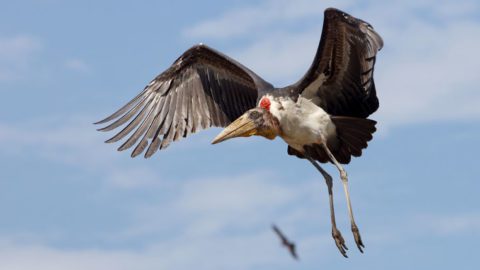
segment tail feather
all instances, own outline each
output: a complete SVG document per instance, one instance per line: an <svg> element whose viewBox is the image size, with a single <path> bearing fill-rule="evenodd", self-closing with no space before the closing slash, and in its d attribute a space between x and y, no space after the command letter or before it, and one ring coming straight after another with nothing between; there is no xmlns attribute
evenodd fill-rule
<svg viewBox="0 0 480 270"><path fill-rule="evenodd" d="M351 160L351 155L349 149L350 148L344 147L342 148L340 148L339 151L335 152L334 154L338 162L342 163L343 164L348 164Z"/></svg>
<svg viewBox="0 0 480 270"><path fill-rule="evenodd" d="M343 164L348 164L351 160L352 156L358 157L362 155L362 150L366 148L368 144L367 143L373 138L372 134L376 131L376 121L368 119L339 116L332 116L331 118L336 127L337 139L328 144L329 149L331 150L337 161ZM327 154L321 145L316 144L304 146L304 151L312 158L322 163L330 162L330 160ZM296 150L289 146L288 149L288 154L296 156L300 158L306 158L302 152Z"/></svg>
<svg viewBox="0 0 480 270"><path fill-rule="evenodd" d="M344 123L345 121L343 122L338 124L334 124L337 126L337 131L338 129L339 125L344 134L349 134L354 135L358 137L363 138L370 140L372 139L372 133L376 131L375 130L371 130L370 127L364 127L353 125L349 126L348 123ZM333 121L335 122L333 123L339 123L337 122Z"/></svg>
<svg viewBox="0 0 480 270"><path fill-rule="evenodd" d="M347 144L350 148L356 151L361 153L361 150L367 147L367 142L358 138L358 137L348 133L344 133L343 136L343 142Z"/></svg>
<svg viewBox="0 0 480 270"><path fill-rule="evenodd" d="M339 116L332 116L331 118L336 127L337 137L339 141L337 149L333 151L335 157L343 160L338 162L345 163L349 162L341 162L343 161L348 161L344 159L346 154L351 155L358 157L362 155L362 150L366 148L368 144L366 143L373 138L372 134L376 131L376 121L368 119L360 118L349 117Z"/></svg>

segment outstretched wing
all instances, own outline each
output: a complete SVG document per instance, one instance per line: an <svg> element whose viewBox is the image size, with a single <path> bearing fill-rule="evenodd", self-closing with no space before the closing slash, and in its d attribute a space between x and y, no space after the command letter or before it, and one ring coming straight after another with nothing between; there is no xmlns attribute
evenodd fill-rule
<svg viewBox="0 0 480 270"><path fill-rule="evenodd" d="M335 115L358 117L364 118L377 110L379 105L376 93L373 77L374 66L377 52L382 48L383 44L382 38L374 31L371 25L339 10L330 8L325 11L323 28L320 43L314 60L310 68L301 80L294 85L301 95L312 100L330 114Z"/></svg>
<svg viewBox="0 0 480 270"><path fill-rule="evenodd" d="M272 226L273 231L277 234L277 235L280 239L283 245L284 244L289 242L288 240L280 230L274 223Z"/></svg>
<svg viewBox="0 0 480 270"><path fill-rule="evenodd" d="M109 131L129 122L118 134L105 142L117 142L131 133L130 137L117 149L121 151L127 149L137 144L131 155L135 157L141 153L148 147L144 157L150 157L159 149L166 148L170 143L197 131L213 126L220 127L226 126L249 109L255 107L259 89L273 88L273 87L247 68L227 56L204 45L200 44L188 50L174 62L172 66L159 75L146 86L144 90L124 106L110 116L95 124L111 123L99 131Z"/></svg>

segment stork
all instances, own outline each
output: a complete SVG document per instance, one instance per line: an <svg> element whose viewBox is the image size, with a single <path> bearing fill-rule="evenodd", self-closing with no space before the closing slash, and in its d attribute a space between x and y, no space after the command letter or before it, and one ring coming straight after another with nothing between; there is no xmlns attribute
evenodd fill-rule
<svg viewBox="0 0 480 270"><path fill-rule="evenodd" d="M336 245L343 256L347 257L345 241L336 226L332 190L332 177L321 167L321 163L333 163L339 172L346 199L351 227L356 245L362 253L364 245L354 219L349 192L347 174L342 165L350 162L352 156L359 157L375 131L376 122L366 118L379 108L373 76L376 55L383 45L383 41L370 24L335 8L327 8L324 14L324 23L319 46L312 64L306 73L298 82L283 88L276 88L249 69L233 59L203 44L196 45L186 51L166 70L153 79L138 95L117 111L97 124L110 124L98 130L109 131L124 125L123 129L106 142L116 142L131 134L117 150L121 151L136 145L130 156L134 157L144 152L147 159L158 150L167 148L171 142L212 126L225 128L211 143L216 144L235 137L262 136L271 140L280 136L288 145L288 154L307 160L322 174L328 187L332 234Z"/></svg>

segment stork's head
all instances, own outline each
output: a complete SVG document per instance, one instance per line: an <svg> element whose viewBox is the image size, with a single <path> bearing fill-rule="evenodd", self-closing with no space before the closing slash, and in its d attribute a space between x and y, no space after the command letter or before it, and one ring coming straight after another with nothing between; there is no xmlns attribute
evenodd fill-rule
<svg viewBox="0 0 480 270"><path fill-rule="evenodd" d="M212 145L235 137L248 137L254 135L262 136L271 140L275 138L280 132L278 120L270 113L270 102L267 98L263 98L260 102L259 107L254 108L247 111L228 126L213 140Z"/></svg>

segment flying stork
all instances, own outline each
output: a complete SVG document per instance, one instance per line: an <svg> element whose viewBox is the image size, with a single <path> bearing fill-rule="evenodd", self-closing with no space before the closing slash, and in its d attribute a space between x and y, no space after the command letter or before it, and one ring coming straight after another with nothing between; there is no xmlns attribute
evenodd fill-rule
<svg viewBox="0 0 480 270"><path fill-rule="evenodd" d="M354 218L348 188L347 173L341 164L348 164L352 156L359 157L375 131L376 122L366 118L379 108L373 77L376 55L383 45L383 41L370 24L335 8L325 9L323 28L319 46L312 64L306 73L298 82L283 88L276 88L249 69L233 59L203 44L196 45L186 51L166 70L151 81L142 92L113 114L95 124L109 123L99 131L110 131L126 123L121 131L106 142L116 142L131 134L117 150L121 151L136 145L131 155L135 157L145 151L145 158L152 156L157 150L166 148L171 143L198 131L212 126L226 128L211 142L215 144L235 137L262 136L271 140L278 136L288 144L288 153L309 161L324 176L328 189L333 238L342 255L347 257L345 242L335 222L332 188L332 177L321 167L321 163L333 163L339 171L346 198L351 227L356 245L362 253L364 246Z"/></svg>
<svg viewBox="0 0 480 270"><path fill-rule="evenodd" d="M296 251L296 248L295 243L291 242L275 224L273 224L272 227L273 230L277 235L280 239L283 246L288 249L289 252L294 259L299 260L298 255Z"/></svg>

